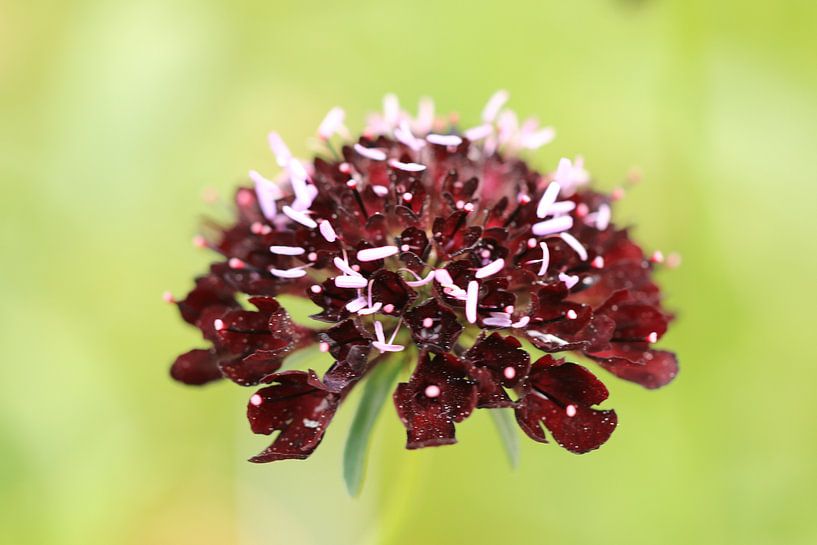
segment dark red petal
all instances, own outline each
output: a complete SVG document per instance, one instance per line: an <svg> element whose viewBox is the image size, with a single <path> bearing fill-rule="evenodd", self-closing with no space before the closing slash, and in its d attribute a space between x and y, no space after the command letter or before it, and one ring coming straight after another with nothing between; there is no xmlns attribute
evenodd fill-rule
<svg viewBox="0 0 817 545"><path fill-rule="evenodd" d="M395 272L382 269L372 275L372 299L374 303L381 303L384 307L391 304L394 308L391 314L398 315L402 314L403 310L412 303L418 294Z"/></svg>
<svg viewBox="0 0 817 545"><path fill-rule="evenodd" d="M354 384L365 374L367 366L370 349L370 345L351 345L349 349L344 351L344 358L335 362L327 371L323 378L323 382L327 390L336 393L342 392Z"/></svg>
<svg viewBox="0 0 817 545"><path fill-rule="evenodd" d="M547 442L541 424L550 431L557 443L572 452L581 453L597 448L607 440L616 426L617 418L614 410L594 410L591 406L602 402L609 396L606 387L589 371L581 366L555 359L547 355L533 364L530 374L529 388L516 410L517 420L524 431L536 441Z"/></svg>
<svg viewBox="0 0 817 545"><path fill-rule="evenodd" d="M190 385L202 385L223 378L218 366L218 358L214 351L201 349L195 349L177 357L171 368L170 373L172 378L180 382Z"/></svg>
<svg viewBox="0 0 817 545"><path fill-rule="evenodd" d="M363 329L359 319L348 319L322 332L318 336L319 340L328 344L329 348L329 353L337 360L344 360L352 347L369 347L373 339L371 335Z"/></svg>
<svg viewBox="0 0 817 545"><path fill-rule="evenodd" d="M463 359L473 367L472 374L479 384L479 396L478 407L504 407L514 404L503 388L514 388L527 378L530 366L530 358L527 352L521 348L521 343L513 336L503 337L498 332L480 339L463 355Z"/></svg>
<svg viewBox="0 0 817 545"><path fill-rule="evenodd" d="M469 415L477 404L477 387L467 374L465 365L461 360L450 354L435 355L433 360L424 352L413 374L408 383L399 384L393 396L399 417L407 429L407 448L411 449L456 443L454 423L461 421Z"/></svg>
<svg viewBox="0 0 817 545"><path fill-rule="evenodd" d="M254 352L243 358L236 358L221 362L220 367L223 375L239 385L244 386L251 386L259 384L263 379L277 371L282 365L283 359L275 356L276 352L271 353L260 350Z"/></svg>
<svg viewBox="0 0 817 545"><path fill-rule="evenodd" d="M326 427L332 419L340 402L340 397L316 386L320 384L313 372L293 371L285 371L268 377L265 381L274 385L261 389L251 397L247 410L248 419L254 433L269 435L276 431L281 431L271 445L258 455L249 460L253 462L267 462L285 459L305 459L312 453L322 440Z"/></svg>
<svg viewBox="0 0 817 545"><path fill-rule="evenodd" d="M320 285L321 289L317 294L310 288L307 293L312 301L324 310L321 312L310 316L314 319L327 322L338 322L345 319L349 316L349 311L344 307L347 303L356 297L356 290L347 288L338 288L335 284L333 279L329 278Z"/></svg>
<svg viewBox="0 0 817 545"><path fill-rule="evenodd" d="M641 385L649 389L655 389L664 386L673 380L679 371L678 361L674 353L660 350L647 350L642 355L642 363L634 363L623 358L600 358L591 354L590 357L598 361L600 365L610 372L621 378Z"/></svg>
<svg viewBox="0 0 817 545"><path fill-rule="evenodd" d="M438 302L436 298L430 298L423 303L414 307L406 313L405 318L407 323L411 329L414 342L422 348L437 352L447 352L452 349L463 328L456 315L452 310Z"/></svg>
<svg viewBox="0 0 817 545"><path fill-rule="evenodd" d="M236 355L245 356L259 350L282 357L297 342L287 314L273 298L250 298L250 302L259 307L259 312L239 310L228 311L221 319L220 327L215 328L217 332L216 346L219 352ZM271 328L271 324L275 326L275 332Z"/></svg>
<svg viewBox="0 0 817 545"><path fill-rule="evenodd" d="M550 400L539 397L536 393L530 393L516 410L516 417L520 426L532 439L542 442L547 442L541 424L545 425L559 445L572 452L581 454L598 448L609 439L617 424L617 416L614 410L598 410L575 405L573 416L568 416L567 410Z"/></svg>
<svg viewBox="0 0 817 545"><path fill-rule="evenodd" d="M573 404L583 406L588 406L600 404L608 398L608 389L588 369L576 364L553 359L549 354L536 361L531 368L529 380L532 387L540 392L564 405Z"/></svg>
<svg viewBox="0 0 817 545"><path fill-rule="evenodd" d="M185 299L178 302L178 308L184 320L194 325L205 310L211 307L230 308L239 306L234 296L235 290L224 282L220 277L211 274L197 278L195 288L189 292Z"/></svg>

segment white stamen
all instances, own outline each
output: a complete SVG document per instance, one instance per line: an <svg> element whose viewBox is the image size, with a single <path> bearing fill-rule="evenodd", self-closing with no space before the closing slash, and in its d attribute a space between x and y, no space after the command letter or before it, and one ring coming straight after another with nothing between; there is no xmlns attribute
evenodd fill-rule
<svg viewBox="0 0 817 545"><path fill-rule="evenodd" d="M549 213L552 215L558 215L565 214L570 212L576 208L576 203L572 201L560 201L552 204L549 209Z"/></svg>
<svg viewBox="0 0 817 545"><path fill-rule="evenodd" d="M306 275L306 271L301 268L294 268L282 270L283 269L270 268L269 272L275 276L282 278L291 279L300 278Z"/></svg>
<svg viewBox="0 0 817 545"><path fill-rule="evenodd" d="M504 368L503 373L506 379L511 380L516 376L516 369L510 366L508 366Z"/></svg>
<svg viewBox="0 0 817 545"><path fill-rule="evenodd" d="M604 267L604 258L601 256L597 256L592 260L591 265L594 267L600 269Z"/></svg>
<svg viewBox="0 0 817 545"><path fill-rule="evenodd" d="M565 243L566 243L575 251L582 261L586 261L588 259L588 255L587 251L583 245L572 235L568 233L564 232L559 235Z"/></svg>
<svg viewBox="0 0 817 545"><path fill-rule="evenodd" d="M270 132L268 135L268 143L271 150L275 156L277 164L281 167L286 167L292 157L292 155L289 149L283 141L278 133L274 132Z"/></svg>
<svg viewBox="0 0 817 545"><path fill-rule="evenodd" d="M396 139L408 147L417 152L425 146L425 141L414 136L409 125L408 120L404 120L399 124L401 125L394 130L394 135Z"/></svg>
<svg viewBox="0 0 817 545"><path fill-rule="evenodd" d="M310 229L317 227L317 223L306 214L303 212L295 210L291 207L286 205L282 207L282 211L291 219L296 222Z"/></svg>
<svg viewBox="0 0 817 545"><path fill-rule="evenodd" d="M345 115L344 110L338 107L333 107L327 114L321 123L318 129L318 135L324 139L329 139L334 134L341 131L344 123Z"/></svg>
<svg viewBox="0 0 817 545"><path fill-rule="evenodd" d="M572 181L573 167L572 161L567 158L561 158L554 176L555 180L565 185L571 185Z"/></svg>
<svg viewBox="0 0 817 545"><path fill-rule="evenodd" d="M596 228L600 230L606 230L609 224L611 217L611 210L609 205L605 204L601 204L599 208L597 213L596 224Z"/></svg>
<svg viewBox="0 0 817 545"><path fill-rule="evenodd" d="M386 258L395 255L400 252L398 246L383 246L381 247L369 248L361 250L357 252L357 259L362 262L376 261L377 260Z"/></svg>
<svg viewBox="0 0 817 545"><path fill-rule="evenodd" d="M385 339L383 327L382 323L378 320L374 320L374 326L376 338L380 343L385 343Z"/></svg>
<svg viewBox="0 0 817 545"><path fill-rule="evenodd" d="M384 110L384 120L390 129L396 126L398 122L400 114L400 110L398 97L394 94L390 93L384 96L383 106Z"/></svg>
<svg viewBox="0 0 817 545"><path fill-rule="evenodd" d="M368 281L364 277L360 276L350 276L342 275L334 278L334 282L337 287L342 288L354 288L359 289L367 287Z"/></svg>
<svg viewBox="0 0 817 545"><path fill-rule="evenodd" d="M312 292L313 293L318 294L322 292L323 290L322 286L316 284L311 286L310 289Z"/></svg>
<svg viewBox="0 0 817 545"><path fill-rule="evenodd" d="M213 323L213 326L216 331L222 331L225 327L223 320L219 319L215 319Z"/></svg>
<svg viewBox="0 0 817 545"><path fill-rule="evenodd" d="M358 272L351 268L346 260L340 258L340 257L336 257L332 260L336 267L347 275L352 276L362 276Z"/></svg>
<svg viewBox="0 0 817 545"><path fill-rule="evenodd" d="M560 216L537 223L533 225L532 230L533 234L539 236L545 236L559 233L570 229L573 225L573 218L570 216Z"/></svg>
<svg viewBox="0 0 817 545"><path fill-rule="evenodd" d="M383 312L387 314L388 314L392 313L395 309L395 306L392 304L390 303L383 306Z"/></svg>
<svg viewBox="0 0 817 545"><path fill-rule="evenodd" d="M254 394L250 399L250 404L257 407L261 405L263 401L263 400L262 396L258 394Z"/></svg>
<svg viewBox="0 0 817 545"><path fill-rule="evenodd" d="M571 404L566 406L566 415L571 418L575 416L577 412L576 406Z"/></svg>
<svg viewBox="0 0 817 545"><path fill-rule="evenodd" d="M650 343L656 343L658 340L658 336L657 332L652 332L647 336L647 341Z"/></svg>
<svg viewBox="0 0 817 545"><path fill-rule="evenodd" d="M313 262L317 260L318 256L316 252L313 251L308 254L307 257L308 260Z"/></svg>
<svg viewBox="0 0 817 545"><path fill-rule="evenodd" d="M414 128L420 133L426 133L430 131L434 122L434 111L435 109L433 100L424 96L419 102L418 113Z"/></svg>
<svg viewBox="0 0 817 545"><path fill-rule="evenodd" d="M477 309L479 285L474 279L468 283L466 299L466 318L471 323L475 323L477 319Z"/></svg>
<svg viewBox="0 0 817 545"><path fill-rule="evenodd" d="M435 276L435 271L431 270L424 278L413 281L406 281L406 284L412 287L417 287L425 285L429 283L434 280Z"/></svg>
<svg viewBox="0 0 817 545"><path fill-rule="evenodd" d="M488 124L484 124L469 129L464 132L464 136L471 141L477 141L485 138L489 136L494 130L492 125Z"/></svg>
<svg viewBox="0 0 817 545"><path fill-rule="evenodd" d="M320 232L323 237L327 242L332 243L337 240L337 236L335 231L329 220L325 220L320 223L319 228Z"/></svg>
<svg viewBox="0 0 817 545"><path fill-rule="evenodd" d="M433 319L429 317L425 318L424 318L422 322L422 326L427 329L432 327L433 325Z"/></svg>
<svg viewBox="0 0 817 545"><path fill-rule="evenodd" d="M485 278L493 275L497 273L503 269L505 264L504 259L500 258L495 260L481 268L476 271L475 276L478 280L479 279Z"/></svg>
<svg viewBox="0 0 817 545"><path fill-rule="evenodd" d="M305 253L305 249L300 247L282 246L276 246L274 245L269 247L270 252L274 254L292 256L301 255Z"/></svg>
<svg viewBox="0 0 817 545"><path fill-rule="evenodd" d="M551 182L543 193L537 206L537 217L541 219L546 217L548 215L550 207L555 203L561 189L560 183L555 182Z"/></svg>
<svg viewBox="0 0 817 545"><path fill-rule="evenodd" d="M386 352L398 352L404 350L406 346L395 344L390 344L384 343L377 341L372 342L372 346L379 350L381 353Z"/></svg>
<svg viewBox="0 0 817 545"><path fill-rule="evenodd" d="M359 310L356 312L360 315L368 315L373 314L379 311L383 305L381 302L377 302L373 305Z"/></svg>
<svg viewBox="0 0 817 545"><path fill-rule="evenodd" d="M458 146L462 143L462 139L456 135L448 135L436 134L432 133L427 135L426 138L427 141L433 144L444 146Z"/></svg>
<svg viewBox="0 0 817 545"><path fill-rule="evenodd" d="M163 300L167 303L174 303L175 299L172 293L168 291L165 291L162 296Z"/></svg>
<svg viewBox="0 0 817 545"><path fill-rule="evenodd" d="M282 198L283 195L278 185L262 176L257 171L251 170L248 175L254 184L258 202L264 216L269 220L274 219L277 213L277 209L276 200Z"/></svg>
<svg viewBox="0 0 817 545"><path fill-rule="evenodd" d="M425 388L424 393L425 396L432 399L438 397L441 393L441 389L436 385L430 385Z"/></svg>
<svg viewBox="0 0 817 545"><path fill-rule="evenodd" d="M406 202L410 202L413 198L413 194L409 192L405 192L402 197Z"/></svg>
<svg viewBox="0 0 817 545"><path fill-rule="evenodd" d="M352 313L356 313L367 306L367 302L366 298L361 296L354 299L346 304L345 307L348 311Z"/></svg>
<svg viewBox="0 0 817 545"><path fill-rule="evenodd" d="M389 161L389 165L394 168L405 171L410 172L420 172L426 170L426 166L421 164L412 162L406 163L394 159Z"/></svg>
<svg viewBox="0 0 817 545"><path fill-rule="evenodd" d="M452 278L446 269L436 269L434 272L435 278L441 285L445 287L454 285L454 283Z"/></svg>
<svg viewBox="0 0 817 545"><path fill-rule="evenodd" d="M577 314L575 310L571 309L567 311L566 315L567 319L574 320L576 319L578 315Z"/></svg>
<svg viewBox="0 0 817 545"><path fill-rule="evenodd" d="M543 253L543 257L541 263L540 268L537 274L541 276L545 275L549 266L549 262L550 258L549 249L545 241L539 242Z"/></svg>
<svg viewBox="0 0 817 545"><path fill-rule="evenodd" d="M523 316L521 319L516 322L512 323L512 327L517 328L524 328L528 324L530 320L530 316Z"/></svg>
<svg viewBox="0 0 817 545"><path fill-rule="evenodd" d="M289 162L288 168L290 173L290 180L292 188L296 198L291 207L297 210L305 210L310 207L316 194L315 190L310 191L309 187L307 183L308 175L305 168L301 162L293 159Z"/></svg>
<svg viewBox="0 0 817 545"><path fill-rule="evenodd" d="M323 341L319 343L319 351L323 353L325 353L329 351L330 350L330 346L328 342Z"/></svg>
<svg viewBox="0 0 817 545"><path fill-rule="evenodd" d="M490 327L498 327L502 328L509 327L513 324L509 318L492 316L482 320L483 325Z"/></svg>
<svg viewBox="0 0 817 545"><path fill-rule="evenodd" d="M387 158L387 154L383 151L379 149L373 148L367 148L363 146L358 143L357 142L354 146L355 151L362 156L372 160L379 161L385 161Z"/></svg>
<svg viewBox="0 0 817 545"><path fill-rule="evenodd" d="M537 131L526 134L521 139L520 144L524 147L530 149L537 149L553 141L556 135L555 129L551 127L545 127Z"/></svg>
<svg viewBox="0 0 817 545"><path fill-rule="evenodd" d="M245 262L238 258L230 258L228 261L228 266L233 269L244 269L246 265Z"/></svg>
<svg viewBox="0 0 817 545"><path fill-rule="evenodd" d="M662 252L658 250L656 250L653 254L651 258L651 261L655 263L663 263L664 261L664 256Z"/></svg>
<svg viewBox="0 0 817 545"><path fill-rule="evenodd" d="M535 238L530 238L527 240L527 244L528 248L532 249L536 247L537 243L537 242Z"/></svg>
<svg viewBox="0 0 817 545"><path fill-rule="evenodd" d="M572 289L579 281L579 277L576 275L570 275L563 273L559 273L559 280L565 283L568 289Z"/></svg>
<svg viewBox="0 0 817 545"><path fill-rule="evenodd" d="M500 110L509 99L509 93L505 90L500 90L490 97L490 98L482 112L482 118L484 122L489 123L493 122L496 118Z"/></svg>

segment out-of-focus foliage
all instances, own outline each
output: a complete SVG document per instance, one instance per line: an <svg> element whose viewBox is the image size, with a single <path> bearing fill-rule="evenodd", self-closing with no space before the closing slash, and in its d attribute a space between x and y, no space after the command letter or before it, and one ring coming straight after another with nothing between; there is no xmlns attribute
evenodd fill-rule
<svg viewBox="0 0 817 545"><path fill-rule="evenodd" d="M0 265L2 384L0 399L0 542L12 544L371 544L539 542L565 544L814 543L817 539L817 432L813 344L815 196L813 159L817 142L817 4L811 1L724 0L439 2L430 0L337 2L176 0L39 2L0 2ZM203 213L227 217L227 207L200 201L206 187L227 198L249 168L275 172L265 144L266 131L275 127L301 155L326 109L345 105L353 128L388 90L413 103L425 93L472 123L489 94L501 86L512 91L512 106L558 127L558 140L532 159L541 168L552 168L561 155L583 154L592 173L608 188L620 184L635 165L645 178L617 208L618 220L633 224L646 247L681 251L685 264L661 278L680 319L663 344L679 351L683 372L660 394L609 380L621 426L605 448L579 458L555 447L522 440L520 467L512 472L487 414L459 426L460 445L417 452L402 451L403 429L389 406L377 422L367 485L359 499L348 499L341 476L341 453L356 401L345 405L320 450L308 461L256 466L243 461L268 441L251 435L241 413L249 393L224 383L196 391L169 381L166 365L196 337L160 299L165 288L180 294L209 259L188 244Z"/></svg>

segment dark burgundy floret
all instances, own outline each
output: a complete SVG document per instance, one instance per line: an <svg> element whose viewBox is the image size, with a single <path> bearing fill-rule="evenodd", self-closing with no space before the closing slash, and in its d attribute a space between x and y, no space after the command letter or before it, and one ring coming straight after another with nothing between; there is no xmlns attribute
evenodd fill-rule
<svg viewBox="0 0 817 545"><path fill-rule="evenodd" d="M267 462L285 459L306 459L321 442L327 426L334 416L340 400L338 395L327 391L321 384L313 372L285 371L267 377L264 381L273 385L261 389L251 397L246 411L253 433L269 435L276 431L281 431L271 445L259 454L251 458L251 462Z"/></svg>
<svg viewBox="0 0 817 545"><path fill-rule="evenodd" d="M414 307L406 313L405 319L411 329L413 341L422 349L426 349L433 352L447 352L452 349L463 329L463 325L459 321L457 315L449 308L438 302L437 298L429 298L423 303Z"/></svg>
<svg viewBox="0 0 817 545"><path fill-rule="evenodd" d="M176 380L191 385L202 385L215 380L221 379L222 375L218 365L218 358L214 350L198 349L194 349L177 357L171 368L171 376Z"/></svg>
<svg viewBox="0 0 817 545"><path fill-rule="evenodd" d="M484 110L481 124L462 129L448 119L434 119L427 104L415 119L387 98L384 114L373 115L361 137L351 137L340 109L331 111L317 132L323 152L310 161L297 160L275 132L268 141L281 172L272 179L252 170L249 184L235 191L233 222L207 221L195 245L217 252L217 259L183 299L164 298L177 305L183 319L198 329L206 346L180 354L171 367L171 377L184 384L203 385L224 377L241 386L268 384L251 397L247 413L254 432L276 436L269 448L251 460L258 462L307 457L315 450L340 403L379 366L415 362L408 381L397 385L393 398L411 449L455 443L455 426L477 409L514 409L519 426L533 439L546 443L547 435L571 452L587 452L606 442L617 423L615 411L597 408L608 396L606 387L586 368L541 353L575 353L617 376L650 389L664 386L676 376L679 364L673 353L655 348L675 317L665 309L653 273L665 261L659 251L648 257L629 232L613 224L612 208L619 197L592 190L582 160L561 159L550 172L534 171L520 154L548 143L553 131L530 120L519 123L513 113L503 109L504 95L498 92ZM307 346L330 354L333 360L316 374L317 365L289 356ZM310 306L309 326L294 322L283 306L300 297L295 317Z"/></svg>
<svg viewBox="0 0 817 545"><path fill-rule="evenodd" d="M516 388L527 377L530 365L530 358L527 352L521 348L521 343L515 338L511 336L503 337L498 333L494 333L489 336L479 339L472 348L463 355L463 359L472 366L470 373L476 379L479 386L478 408L495 408L512 406L513 402L504 389Z"/></svg>
<svg viewBox="0 0 817 545"><path fill-rule="evenodd" d="M452 354L438 354L431 357L426 353L422 353L416 368L409 382L399 384L394 394L394 401L400 418L407 429L407 448L412 449L456 443L454 423L460 422L470 415L476 405L477 397L477 388L475 382L469 377L465 363Z"/></svg>
<svg viewBox="0 0 817 545"><path fill-rule="evenodd" d="M546 355L532 365L529 380L529 389L516 410L517 420L524 431L536 441L547 442L542 425L548 429L558 444L573 452L583 453L597 448L609 438L618 423L615 411L593 409L592 406L603 402L608 396L607 390L601 382L586 369L578 365L554 359L551 355Z"/></svg>

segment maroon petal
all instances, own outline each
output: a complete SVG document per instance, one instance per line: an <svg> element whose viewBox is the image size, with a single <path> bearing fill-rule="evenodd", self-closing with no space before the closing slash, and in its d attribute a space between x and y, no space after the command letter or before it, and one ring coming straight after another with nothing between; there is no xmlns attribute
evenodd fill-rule
<svg viewBox="0 0 817 545"><path fill-rule="evenodd" d="M591 407L605 400L608 394L606 387L591 373L583 367L572 363L566 363L546 355L531 366L529 388L516 410L517 420L523 430L533 439L542 442L548 442L540 425L544 424L558 444L572 452L583 453L597 448L609 439L617 423L617 416L613 410L598 410Z"/></svg>
<svg viewBox="0 0 817 545"><path fill-rule="evenodd" d="M588 355L595 360L608 371L623 379L639 384L649 389L655 389L664 386L673 380L679 371L678 361L674 353L660 350L646 350L641 354L640 363L634 363L625 358L607 357L600 357L592 354Z"/></svg>
<svg viewBox="0 0 817 545"><path fill-rule="evenodd" d="M507 407L514 404L503 388L514 388L527 377L530 366L530 358L527 352L521 348L521 344L515 337L509 336L503 338L499 333L494 333L489 336L481 338L463 355L463 359L473 367L471 375L478 380L479 388L479 394L478 407L483 408Z"/></svg>
<svg viewBox="0 0 817 545"><path fill-rule="evenodd" d="M356 297L356 290L347 288L338 288L335 284L332 278L326 280L318 286L319 290L313 286L307 291L310 298L315 304L323 309L322 312L311 315L312 318L318 320L326 322L338 322L348 317L350 312L344 306L350 301Z"/></svg>
<svg viewBox="0 0 817 545"><path fill-rule="evenodd" d="M202 313L210 307L229 308L238 306L234 296L235 290L219 277L211 274L197 278L195 288L189 292L185 299L178 302L178 308L184 320L192 324L196 324Z"/></svg>
<svg viewBox="0 0 817 545"><path fill-rule="evenodd" d="M171 368L170 373L172 378L180 382L190 385L202 385L223 378L218 366L218 358L214 351L201 349L195 349L177 357Z"/></svg>
<svg viewBox="0 0 817 545"><path fill-rule="evenodd" d="M258 312L239 310L228 311L220 320L215 327L217 332L216 347L220 352L237 355L245 356L257 351L264 351L268 357L273 355L282 356L294 345L297 339L293 335L291 324L287 314L274 299L263 297L250 298L250 302L259 308Z"/></svg>
<svg viewBox="0 0 817 545"><path fill-rule="evenodd" d="M268 377L265 381L274 385L261 389L251 397L246 411L253 433L269 435L276 431L281 432L267 449L249 460L253 462L267 462L285 459L305 459L312 453L322 440L326 427L332 419L340 401L340 397L320 387L320 383L313 372L293 371L285 371Z"/></svg>
<svg viewBox="0 0 817 545"><path fill-rule="evenodd" d="M405 318L407 323L411 329L413 339L420 348L427 349L434 352L447 352L452 349L463 328L456 315L452 310L438 302L436 298L430 298L423 303L414 307L406 313Z"/></svg>
<svg viewBox="0 0 817 545"><path fill-rule="evenodd" d="M416 292L395 272L382 269L372 275L372 299L374 303L381 303L384 308L383 312L396 315L400 315L406 307L412 303L417 296ZM389 311L385 310L387 308L391 309Z"/></svg>
<svg viewBox="0 0 817 545"><path fill-rule="evenodd" d="M477 397L477 388L472 379L468 376L464 362L450 354L437 354L432 360L427 353L423 353L413 374L408 383L399 384L393 396L399 417L407 429L407 448L412 449L456 443L454 423L462 421L470 414L476 405Z"/></svg>
<svg viewBox="0 0 817 545"><path fill-rule="evenodd" d="M630 291L620 290L612 295L605 304L600 307L596 312L612 319L616 325L614 336L614 340L621 342L632 342L645 341L651 338L650 342L654 342L665 334L670 318L655 306L639 303L631 298Z"/></svg>
<svg viewBox="0 0 817 545"><path fill-rule="evenodd" d="M248 356L221 362L220 368L224 376L241 386L253 386L259 384L263 379L279 370L283 363L283 359L271 355L262 351L256 351Z"/></svg>

